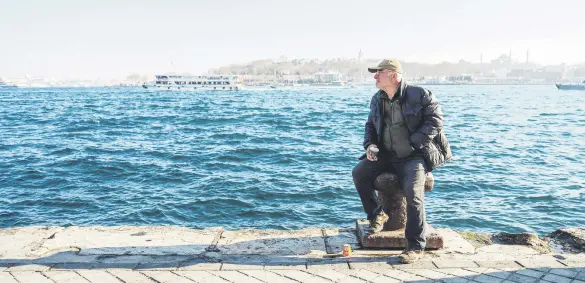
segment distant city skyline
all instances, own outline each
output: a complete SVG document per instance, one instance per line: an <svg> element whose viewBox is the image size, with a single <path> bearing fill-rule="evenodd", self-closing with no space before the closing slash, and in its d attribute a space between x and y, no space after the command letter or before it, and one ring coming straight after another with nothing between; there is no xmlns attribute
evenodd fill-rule
<svg viewBox="0 0 585 283"><path fill-rule="evenodd" d="M329 1L315 1L301 0L295 2L243 1L120 1L107 0L92 2L65 0L46 1L36 0L11 1L0 0L0 77L52 77L58 79L110 79L124 77L132 73L149 74L170 72L199 74L216 67L262 59L273 59L283 56L290 58L317 58L321 59L357 57L361 49L365 58L395 57L406 61L425 63L456 62L462 59L471 62L487 62L511 50L513 60L525 62L526 51L530 49L530 61L542 64L585 63L584 2L562 0L553 2L521 1L466 1L462 0L430 1L371 1L362 3L347 0Z"/></svg>

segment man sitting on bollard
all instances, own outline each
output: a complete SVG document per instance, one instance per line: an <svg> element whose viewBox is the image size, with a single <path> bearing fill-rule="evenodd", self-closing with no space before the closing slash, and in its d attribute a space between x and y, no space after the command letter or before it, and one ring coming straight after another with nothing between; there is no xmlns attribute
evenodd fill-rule
<svg viewBox="0 0 585 283"><path fill-rule="evenodd" d="M422 257L426 243L425 232L426 225L424 203L424 194L425 174L451 160L451 152L445 136L442 131L443 123L443 114L436 99L431 92L421 87L406 84L402 78L401 64L397 60L387 59L367 71L375 74L376 86L379 90L371 99L369 116L365 126L365 133L363 145L366 151L352 171L353 180L370 223L372 233L381 232L388 217L377 202L374 183L377 176L384 172L391 172L397 175L407 200L407 219L405 233L408 247L400 256L402 263L413 263Z"/></svg>

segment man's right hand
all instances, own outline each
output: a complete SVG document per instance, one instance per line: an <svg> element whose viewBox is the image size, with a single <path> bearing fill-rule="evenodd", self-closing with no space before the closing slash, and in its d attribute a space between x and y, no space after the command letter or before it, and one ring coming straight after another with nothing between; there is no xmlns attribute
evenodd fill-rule
<svg viewBox="0 0 585 283"><path fill-rule="evenodd" d="M366 151L366 156L369 161L376 161L378 160L377 156L374 156L371 149L374 148L378 149L377 146L378 145L372 144L370 145L369 145Z"/></svg>

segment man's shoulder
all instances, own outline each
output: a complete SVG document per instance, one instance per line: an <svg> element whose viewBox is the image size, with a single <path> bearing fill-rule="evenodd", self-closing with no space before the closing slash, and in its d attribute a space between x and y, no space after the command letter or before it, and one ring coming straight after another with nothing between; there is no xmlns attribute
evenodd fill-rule
<svg viewBox="0 0 585 283"><path fill-rule="evenodd" d="M415 95L422 95L430 93L431 92L427 89L418 85L410 84L406 84L406 87L407 93Z"/></svg>
<svg viewBox="0 0 585 283"><path fill-rule="evenodd" d="M430 95L430 91L425 88L422 87L417 85L405 84L405 89L404 93L405 95L405 99L409 101L409 102L413 102L420 101L421 97L422 97L426 95Z"/></svg>

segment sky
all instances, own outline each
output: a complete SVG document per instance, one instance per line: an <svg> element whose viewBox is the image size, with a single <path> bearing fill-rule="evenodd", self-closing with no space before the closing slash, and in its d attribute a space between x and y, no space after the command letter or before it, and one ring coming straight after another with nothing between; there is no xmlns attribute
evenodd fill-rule
<svg viewBox="0 0 585 283"><path fill-rule="evenodd" d="M149 75L170 72L200 74L211 68L234 63L243 63L259 59L275 59L281 56L291 58L356 58L361 49L365 58L392 58L423 63L456 62L462 59L478 63L482 53L485 62L511 50L513 60L526 61L526 51L530 49L530 61L543 64L574 63L585 62L585 1L463 0L395 1L319 0L271 1L249 0L203 0L129 1L119 0L0 0L0 77L17 78L26 76L62 79L108 79L123 78L132 73Z"/></svg>

